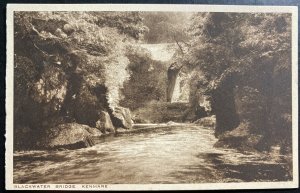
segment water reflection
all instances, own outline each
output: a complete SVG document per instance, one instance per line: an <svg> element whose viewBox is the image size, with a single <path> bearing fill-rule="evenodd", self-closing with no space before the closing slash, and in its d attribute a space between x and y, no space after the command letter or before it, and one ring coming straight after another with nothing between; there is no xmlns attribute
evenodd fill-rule
<svg viewBox="0 0 300 193"><path fill-rule="evenodd" d="M287 172L289 167L284 156L249 152L242 153L232 149L223 149L212 147L216 140L211 129L190 125L184 126L172 126L141 133L129 134L108 138L97 145L89 148L74 150L50 151L37 151L15 152L14 157L14 183L99 183L104 184L129 183L187 183L222 182L261 181L282 181L291 180L291 175Z"/></svg>

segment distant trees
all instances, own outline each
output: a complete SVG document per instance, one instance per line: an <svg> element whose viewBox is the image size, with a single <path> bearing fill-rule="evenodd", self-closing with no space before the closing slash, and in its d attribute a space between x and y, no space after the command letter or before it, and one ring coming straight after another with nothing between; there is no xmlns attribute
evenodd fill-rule
<svg viewBox="0 0 300 193"><path fill-rule="evenodd" d="M187 28L190 20L189 19L192 14L183 12L143 12L142 15L144 18L143 22L147 26L149 30L145 32L144 41L151 44L158 43L176 43L178 49L173 58L172 67L169 63L168 76L167 97L167 101L171 101L175 83L175 81L180 70L184 65L182 59L182 55L186 53L186 48L190 46L189 43L190 37L187 32Z"/></svg>
<svg viewBox="0 0 300 193"><path fill-rule="evenodd" d="M184 41L186 44L189 38L187 33L186 32L185 27L187 27L188 26L189 18L191 14L190 13L172 12L143 12L142 15L144 18L144 23L148 28L149 30L145 32L144 39L147 43L172 43L179 42L183 43Z"/></svg>
<svg viewBox="0 0 300 193"><path fill-rule="evenodd" d="M121 101L122 105L131 109L135 110L140 107L144 107L148 103L152 101L158 101L162 102L166 100L167 73L167 67L165 63L158 61L152 60L150 54L145 49L135 46L128 50L127 56L129 60L128 71L129 69L130 77L124 84L124 88L122 90L124 97Z"/></svg>

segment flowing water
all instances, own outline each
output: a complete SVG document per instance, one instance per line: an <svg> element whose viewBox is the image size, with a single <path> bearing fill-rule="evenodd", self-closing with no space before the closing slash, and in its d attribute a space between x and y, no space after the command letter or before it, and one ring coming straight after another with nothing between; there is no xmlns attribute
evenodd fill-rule
<svg viewBox="0 0 300 193"><path fill-rule="evenodd" d="M131 134L126 134L114 137L106 138L100 143L92 147L75 150L45 151L26 151L14 153L14 183L61 183L96 184L137 183L141 184L156 183L190 183L225 182L266 181L281 181L292 180L288 171L289 164L286 163L286 158L278 153L267 154L259 153L242 153L232 149L221 149L213 147L217 139L214 137L212 129L194 125L186 124L188 125L178 125L153 129L146 132Z"/></svg>

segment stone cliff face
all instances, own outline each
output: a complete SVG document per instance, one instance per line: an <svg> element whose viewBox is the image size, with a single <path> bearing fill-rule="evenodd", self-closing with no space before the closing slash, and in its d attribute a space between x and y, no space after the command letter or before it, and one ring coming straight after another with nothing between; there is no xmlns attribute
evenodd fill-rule
<svg viewBox="0 0 300 193"><path fill-rule="evenodd" d="M22 56L15 57L15 64L17 68L15 73L21 76L16 78L15 88L15 110L14 114L15 120L15 134L16 148L34 148L36 144L27 143L26 141L34 141L42 136L47 135L47 130L60 124L75 122L95 127L95 123L99 118L98 114L100 110L108 111L107 90L104 85L97 85L93 86L84 80L83 76L79 68L70 69L67 65L77 66L79 64L71 60L78 56L75 55L68 59L69 52L64 53L67 55L53 61L47 61L47 57L40 66L36 66L37 57L29 53L36 52L33 45L26 47L28 53L23 53ZM44 48L56 50L60 48L60 43L54 46L48 45ZM29 76L31 72L35 72L34 76ZM26 70L19 73L18 70ZM16 49L19 49L17 45Z"/></svg>

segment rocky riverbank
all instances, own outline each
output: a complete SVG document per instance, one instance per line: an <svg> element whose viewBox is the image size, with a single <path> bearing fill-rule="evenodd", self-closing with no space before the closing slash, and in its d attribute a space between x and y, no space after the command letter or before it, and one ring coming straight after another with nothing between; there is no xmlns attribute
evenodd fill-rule
<svg viewBox="0 0 300 193"><path fill-rule="evenodd" d="M47 129L44 135L40 136L41 137L36 143L36 149L60 150L65 149L77 149L89 147L93 146L104 140L107 138L123 135L129 135L143 133L151 132L156 129L158 132L167 128L171 128L175 129L179 127L181 128L190 127L195 127L202 126L203 118L200 122L187 124L188 123L180 123L172 122L156 124L133 124L131 129L117 128L113 130L109 130L112 125L106 124L110 127L104 127L100 130L97 128L93 128L86 125L79 124L73 123L62 124L50 129ZM204 127L213 128L214 120L210 119L208 124L204 124ZM208 123L206 118L204 122Z"/></svg>

